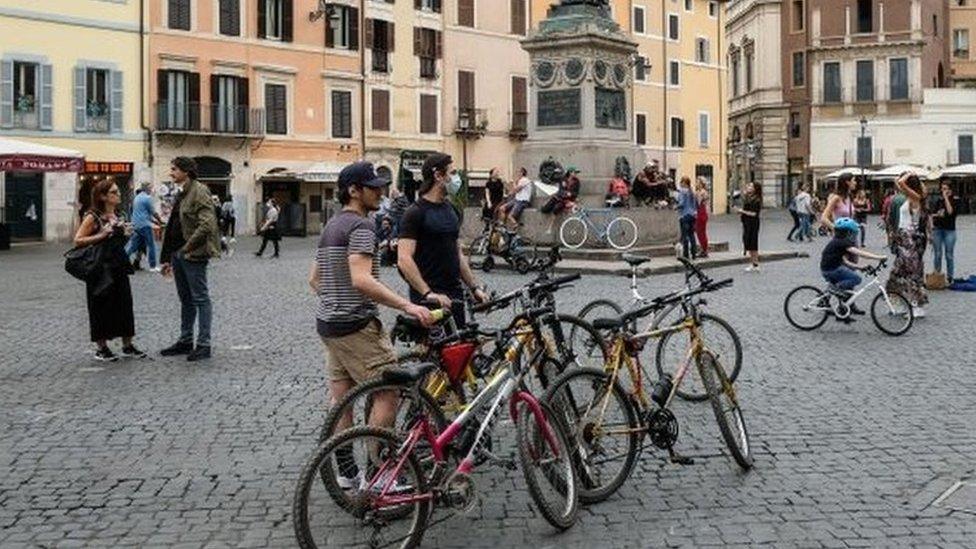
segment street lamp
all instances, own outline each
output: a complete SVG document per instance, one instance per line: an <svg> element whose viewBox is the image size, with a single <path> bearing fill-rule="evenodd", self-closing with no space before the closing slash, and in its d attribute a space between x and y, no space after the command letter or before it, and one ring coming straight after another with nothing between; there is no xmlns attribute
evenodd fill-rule
<svg viewBox="0 0 976 549"><path fill-rule="evenodd" d="M467 149L466 145L468 136L468 131L471 126L471 112L467 109L463 108L459 108L458 115L458 127L461 131L460 132L462 140L462 168L466 177L467 171Z"/></svg>
<svg viewBox="0 0 976 549"><path fill-rule="evenodd" d="M861 131L860 137L859 148L865 141L866 133L866 129L868 122L865 116L862 115L859 122ZM865 176L865 165L868 161L868 159L859 159L859 163L861 168L861 184L862 188L866 187ZM868 154L872 154L872 150L869 149Z"/></svg>

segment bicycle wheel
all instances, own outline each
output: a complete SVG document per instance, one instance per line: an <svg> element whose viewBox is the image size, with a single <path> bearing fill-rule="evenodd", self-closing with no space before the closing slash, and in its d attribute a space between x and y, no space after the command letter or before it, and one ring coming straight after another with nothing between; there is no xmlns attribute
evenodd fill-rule
<svg viewBox="0 0 976 549"><path fill-rule="evenodd" d="M730 324L720 317L703 312L700 316L701 322L699 329L706 346L718 359L724 359L733 365L728 377L732 383L736 380L742 365L742 348L740 338ZM691 331L683 330L679 332L668 332L659 340L656 348L655 359L658 374L662 379L666 374L676 378L677 370L683 363L691 344ZM709 398L696 369L690 367L676 393L681 399L700 402ZM680 324L680 320L672 325Z"/></svg>
<svg viewBox="0 0 976 549"><path fill-rule="evenodd" d="M416 455L401 456L397 451L403 441L387 430L367 427L360 427L342 432L318 447L302 469L293 499L294 530L299 546L304 549L355 545L415 547L421 542L431 509L429 500L424 499L406 503L386 504L378 499L385 488L400 497L419 496L429 493L426 477ZM347 495L337 510L335 498L327 495L318 479L325 463L330 463L329 470L347 469L349 477ZM392 470L401 458L406 458L397 474L383 473L384 469Z"/></svg>
<svg viewBox="0 0 976 549"><path fill-rule="evenodd" d="M479 255L483 256L488 254L489 242L488 238L482 234L473 239L469 247L469 255Z"/></svg>
<svg viewBox="0 0 976 549"><path fill-rule="evenodd" d="M557 348L563 353L563 360L567 362L567 366L571 364L580 367L602 367L608 358L606 345L603 335L588 322L576 316L565 314L558 314L557 318L561 329L562 340L556 339Z"/></svg>
<svg viewBox="0 0 976 549"><path fill-rule="evenodd" d="M617 250L625 250L631 248L636 242L638 238L638 229L634 221L627 217L620 216L614 219L607 225L607 239L609 244Z"/></svg>
<svg viewBox="0 0 976 549"><path fill-rule="evenodd" d="M596 320L602 318L614 318L618 317L623 313L623 309L614 301L607 299L597 299L584 306L577 315L585 321L591 323ZM605 330L600 333L604 341L609 340L611 333L609 330Z"/></svg>
<svg viewBox="0 0 976 549"><path fill-rule="evenodd" d="M872 301L871 308L871 316L874 323L879 330L888 335L899 336L907 332L913 324L914 314L910 302L900 293L888 291L886 300L884 292L879 292Z"/></svg>
<svg viewBox="0 0 976 549"><path fill-rule="evenodd" d="M586 242L588 235L588 228L585 222L577 217L569 217L562 222L559 232L560 240L564 247L575 249L581 247Z"/></svg>
<svg viewBox="0 0 976 549"><path fill-rule="evenodd" d="M542 413L541 424L527 404L520 406L516 430L520 462L530 495L546 521L556 528L564 531L576 522L579 506L578 484L571 454L572 446L564 423L545 404L540 403ZM544 431L548 428L551 437Z"/></svg>
<svg viewBox="0 0 976 549"><path fill-rule="evenodd" d="M698 366L702 380L708 392L714 413L722 436L733 458L742 469L747 470L753 466L753 459L748 432L732 383L728 379L722 366L709 351L705 350L698 356Z"/></svg>
<svg viewBox="0 0 976 549"><path fill-rule="evenodd" d="M828 301L828 295L818 288L808 285L797 287L789 293L784 301L784 312L789 323L798 329L806 331L814 330L826 322L830 309Z"/></svg>
<svg viewBox="0 0 976 549"><path fill-rule="evenodd" d="M602 369L586 368L568 372L559 378L545 394L544 401L567 425L574 448L574 461L580 486L580 500L585 503L596 503L607 499L619 488L632 472L639 449L641 423L626 392L617 380L611 385L609 375Z"/></svg>

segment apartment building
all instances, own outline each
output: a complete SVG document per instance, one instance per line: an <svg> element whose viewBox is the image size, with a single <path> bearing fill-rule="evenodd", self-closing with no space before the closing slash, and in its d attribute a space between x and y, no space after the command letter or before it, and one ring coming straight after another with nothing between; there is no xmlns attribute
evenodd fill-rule
<svg viewBox="0 0 976 549"><path fill-rule="evenodd" d="M976 52L971 53L970 44L970 36L976 36L976 2L972 0L949 0L949 23L951 35L950 54L950 74L952 82L955 87L961 87L972 88L976 87Z"/></svg>
<svg viewBox="0 0 976 549"><path fill-rule="evenodd" d="M140 49L139 2L114 2L102 0L51 0L43 2L0 0L0 129L1 137L85 153L86 164L68 170L49 165L0 171L0 204L14 240L65 240L72 237L79 219L78 212L87 206L92 184L111 176L126 196L130 194L133 176L145 169L144 134L140 127Z"/></svg>

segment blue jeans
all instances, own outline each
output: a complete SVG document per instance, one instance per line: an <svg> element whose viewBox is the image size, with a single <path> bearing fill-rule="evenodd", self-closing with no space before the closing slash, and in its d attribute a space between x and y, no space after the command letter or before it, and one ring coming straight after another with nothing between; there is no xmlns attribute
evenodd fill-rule
<svg viewBox="0 0 976 549"><path fill-rule="evenodd" d="M172 260L173 273L181 306L181 324L180 343L193 343L193 331L195 323L199 317L198 332L196 342L197 346L210 346L212 314L212 307L207 284L207 261L189 261L183 258L181 253L174 253Z"/></svg>
<svg viewBox="0 0 976 549"><path fill-rule="evenodd" d="M954 248L956 241L956 231L934 228L932 235L932 239L934 259L934 269L938 272L942 272L942 264L943 252L945 253L946 265L946 275L950 283L954 277Z"/></svg>
<svg viewBox="0 0 976 549"><path fill-rule="evenodd" d="M837 268L829 271L822 271L822 274L825 279L839 289L844 290L852 290L860 284L862 280L861 276L851 269L845 266L841 266Z"/></svg>
<svg viewBox="0 0 976 549"><path fill-rule="evenodd" d="M812 232L811 227L812 215L807 213L799 213L800 221L800 233L799 237L801 241L805 236L808 240L812 238Z"/></svg>
<svg viewBox="0 0 976 549"><path fill-rule="evenodd" d="M135 229L125 249L126 255L130 258L136 252L145 249L150 268L155 268L157 263L156 256L156 245L154 240L151 226L147 226Z"/></svg>
<svg viewBox="0 0 976 549"><path fill-rule="evenodd" d="M682 250L682 255L686 258L691 258L697 254L696 248L695 225L696 217L693 215L684 215L679 219Z"/></svg>

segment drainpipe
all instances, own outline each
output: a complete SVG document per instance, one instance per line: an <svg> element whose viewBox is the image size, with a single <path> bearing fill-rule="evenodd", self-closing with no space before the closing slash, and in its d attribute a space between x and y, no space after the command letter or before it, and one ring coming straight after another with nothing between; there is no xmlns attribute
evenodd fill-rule
<svg viewBox="0 0 976 549"><path fill-rule="evenodd" d="M140 36L139 41L140 45L139 50L139 71L140 129L146 133L146 149L144 156L150 168L153 164L153 151L152 147L153 133L146 120L145 67L145 0L140 0L139 11L140 18L139 27Z"/></svg>
<svg viewBox="0 0 976 549"><path fill-rule="evenodd" d="M666 7L662 5L662 24L663 34L662 45L664 73L663 84L663 125L664 129L663 146L663 175L668 176L668 141L670 131L668 109L668 93L670 62L667 56L667 45L669 33L668 20Z"/></svg>
<svg viewBox="0 0 976 549"><path fill-rule="evenodd" d="M359 17L359 26L360 38L359 42L360 70L360 158L365 159L366 147L366 124L365 119L366 97L366 77L365 52L366 46L363 41L365 34L365 1L360 2Z"/></svg>

